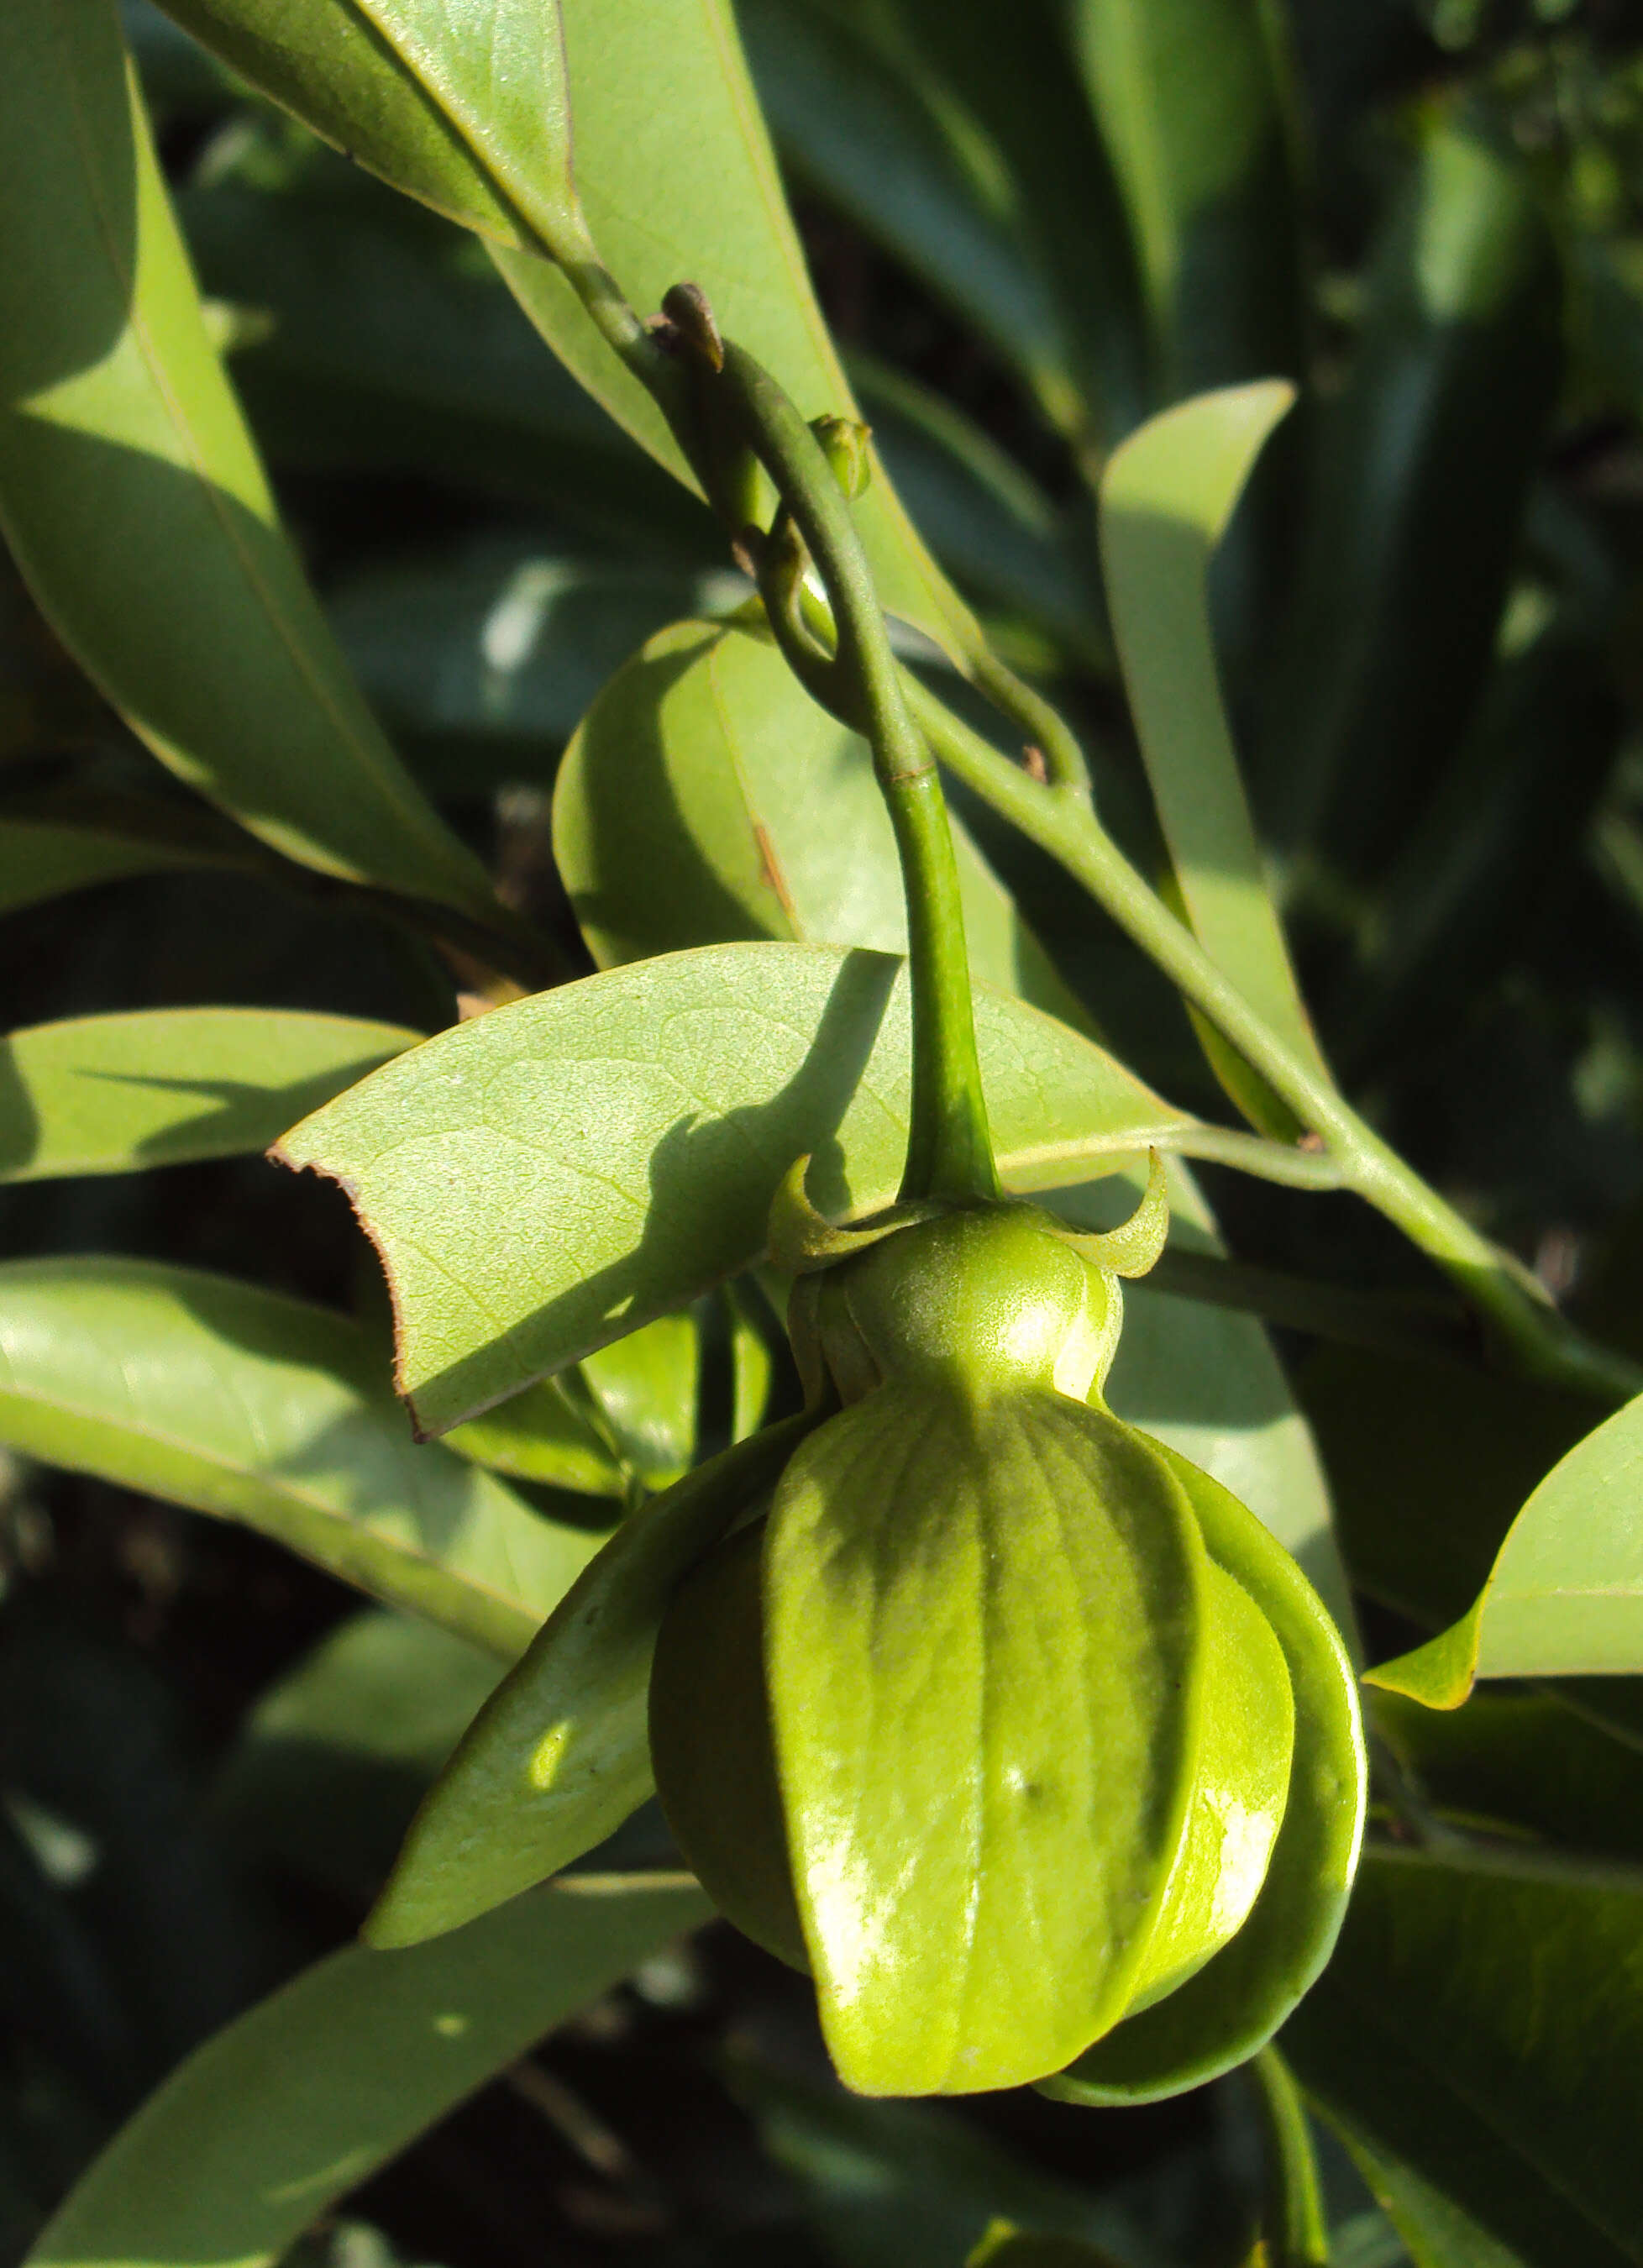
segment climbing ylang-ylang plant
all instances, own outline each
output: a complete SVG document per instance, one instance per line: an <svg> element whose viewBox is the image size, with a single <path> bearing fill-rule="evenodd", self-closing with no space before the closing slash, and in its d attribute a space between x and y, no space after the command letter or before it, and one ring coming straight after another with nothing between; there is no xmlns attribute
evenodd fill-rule
<svg viewBox="0 0 1643 2268"><path fill-rule="evenodd" d="M1352 1674L1331 1618L1287 1554L1219 1483L1109 1410L1101 1394L1122 1329L1121 1277L1146 1273L1164 1247L1169 1200L1156 1151L1141 1206L1121 1228L1088 1235L1000 1192L980 1084L956 873L934 761L914 724L844 504L862 460L836 420L813 436L765 372L719 334L699 292L670 293L666 338L690 364L716 436L763 463L782 500L773 529L741 537L782 637L807 677L866 735L902 856L911 946L913 1110L899 1200L875 1218L839 1229L810 1206L799 1158L772 1207L768 1248L792 1282L787 1325L807 1398L802 1418L703 1468L608 1544L490 1705L429 1800L373 1926L380 1943L421 1935L427 1874L460 1904L461 1847L507 1843L582 1765L560 1712L579 1674L588 1710L587 1612L613 1583L646 1595L617 1676L651 1650L647 1734L656 1786L683 1852L719 1908L756 1941L814 1977L824 2032L840 2076L865 2094L964 2093L1056 2077L1087 2099L1141 2100L1193 2086L1253 2054L1281 2023L1329 1956L1353 1877L1364 1813L1365 1762ZM814 562L830 608L822 636L804 622L801 601ZM584 1814L583 1846L615 1823L595 1801Z"/></svg>

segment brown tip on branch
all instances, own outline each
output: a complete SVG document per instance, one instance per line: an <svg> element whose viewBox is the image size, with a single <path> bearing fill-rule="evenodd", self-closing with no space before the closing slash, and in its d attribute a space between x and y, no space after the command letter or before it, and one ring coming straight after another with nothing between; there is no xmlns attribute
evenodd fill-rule
<svg viewBox="0 0 1643 2268"><path fill-rule="evenodd" d="M679 342L716 374L725 366L725 349L713 312L704 292L696 284L685 282L671 286L662 301L662 310Z"/></svg>

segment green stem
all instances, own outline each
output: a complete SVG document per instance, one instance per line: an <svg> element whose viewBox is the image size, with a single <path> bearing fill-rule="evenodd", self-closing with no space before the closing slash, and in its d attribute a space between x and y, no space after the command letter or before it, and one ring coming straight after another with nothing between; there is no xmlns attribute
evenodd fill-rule
<svg viewBox="0 0 1643 2268"><path fill-rule="evenodd" d="M935 755L962 782L1070 873L1204 1016L1271 1085L1313 1135L1322 1139L1339 1167L1342 1184L1368 1201L1458 1283L1534 1378L1612 1401L1625 1400L1643 1389L1643 1370L1579 1335L1548 1303L1531 1277L1430 1188L1343 1099L1320 1069L1292 1054L1128 861L1076 792L1040 784L960 719L909 672L905 675L908 706Z"/></svg>
<svg viewBox="0 0 1643 2268"><path fill-rule="evenodd" d="M960 720L892 656L868 571L845 504L818 443L782 391L741 350L725 348L725 371L741 394L749 444L777 485L826 581L838 631L839 657L867 703L865 717L841 704L812 661L805 677L814 695L869 737L903 862L913 974L915 1033L913 1127L903 1195L970 1197L998 1189L976 1056L956 873L938 780L924 742L969 787L1068 871L1329 1149L1346 1186L1368 1201L1455 1280L1530 1377L1616 1403L1643 1391L1643 1370L1580 1335L1544 1300L1531 1277L1433 1191L1339 1095L1325 1074L1292 1054L1117 849L1092 813L1081 752L1055 710L984 652L967 657L976 681L1043 751L1046 779L1042 784ZM661 351L590 248L588 259L566 265L566 273L602 335L658 401L705 487L713 486L681 365Z"/></svg>
<svg viewBox="0 0 1643 2268"><path fill-rule="evenodd" d="M1328 2225L1321 2182L1305 2107L1290 2071L1277 2050L1269 2046L1256 2052L1249 2066L1267 2144L1266 2202L1264 2217L1271 2268L1327 2268L1330 2254Z"/></svg>
<svg viewBox="0 0 1643 2268"><path fill-rule="evenodd" d="M914 1065L909 1152L901 1193L904 1200L936 1197L962 1201L999 1193L978 1068L958 877L938 770L911 717L867 565L844 497L820 444L785 394L749 355L726 342L719 382L739 411L748 443L772 480L826 584L836 628L836 681L846 688L851 722L867 736L891 818L905 884L913 1002Z"/></svg>

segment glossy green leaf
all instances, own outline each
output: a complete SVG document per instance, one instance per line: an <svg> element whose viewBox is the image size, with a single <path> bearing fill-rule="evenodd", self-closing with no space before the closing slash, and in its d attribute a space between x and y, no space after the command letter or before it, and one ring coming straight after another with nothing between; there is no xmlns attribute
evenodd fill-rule
<svg viewBox="0 0 1643 2268"><path fill-rule="evenodd" d="M575 127L577 182L600 258L640 315L652 313L673 283L692 279L707 293L721 327L774 373L806 416L854 414L851 394L811 290L726 0L659 12L649 0L561 0ZM626 430L683 478L685 467L652 400L600 336L562 273L538 258L497 249L501 271L555 351ZM884 605L925 630L955 656L972 650L979 636L972 617L932 562L880 469L853 513Z"/></svg>
<svg viewBox="0 0 1643 2268"><path fill-rule="evenodd" d="M122 43L114 0L91 0L66 13L50 0L17 0L0 22L0 202L12 252L0 270L0 522L42 611L94 681L166 764L278 850L323 872L456 906L483 919L502 919L480 865L451 836L405 773L353 685L285 535L204 322Z"/></svg>
<svg viewBox="0 0 1643 2268"><path fill-rule="evenodd" d="M177 871L216 863L189 851L90 828L7 816L0 819L0 914L93 885L133 875Z"/></svg>
<svg viewBox="0 0 1643 2268"><path fill-rule="evenodd" d="M1205 950L1300 1059L1316 1070L1323 1063L1297 986L1263 866L1218 679L1208 602L1208 566L1257 454L1294 397L1287 383L1275 380L1222 390L1167 410L1128 438L1109 462L1101 485L1101 546L1109 608L1134 721L1186 917ZM1293 1136L1293 1118L1241 1064L1230 1089L1257 1124Z"/></svg>
<svg viewBox="0 0 1643 2268"><path fill-rule="evenodd" d="M357 1908L379 1889L418 1801L502 1674L497 1658L423 1620L378 1609L348 1617L264 1690L239 1731L212 1787L210 1810L237 1854L291 1871L335 1891Z"/></svg>
<svg viewBox="0 0 1643 2268"><path fill-rule="evenodd" d="M59 1175L127 1171L191 1160L262 1151L301 1113L330 1098L424 1036L410 1029L337 1016L233 1009L176 1009L76 1019L15 1032L0 1042L0 1181L31 1181Z"/></svg>
<svg viewBox="0 0 1643 2268"><path fill-rule="evenodd" d="M493 2074L519 2058L549 2030L618 1981L668 1939L706 1917L705 1900L673 1881L650 1886L549 1886L433 1946L387 1955L350 1947L310 1969L210 2042L177 2071L94 2162L29 2253L30 2268L107 2268L110 2263L190 2264L190 2268L268 2268L314 2220Z"/></svg>
<svg viewBox="0 0 1643 2268"><path fill-rule="evenodd" d="M450 1030L303 1123L278 1147L285 1163L320 1170L348 1185L393 1281L400 1336L399 1381L425 1432L441 1431L753 1263L763 1250L770 1199L797 1155L811 1154L810 1195L830 1214L872 1210L893 1198L904 1160L910 1044L904 968L888 956L804 946L758 944L708 947L615 970L503 1008ZM1006 1180L1022 1189L1080 1181L1102 1162L1196 1138L1186 1121L1090 1042L1021 1004L984 991L977 995L978 1045L994 1137Z"/></svg>
<svg viewBox="0 0 1643 2268"><path fill-rule="evenodd" d="M1643 1671L1643 1525L1638 1519L1639 1487L1643 1476L1643 1396L1619 1410L1570 1451L1536 1489L1506 1535L1481 1594L1462 1619L1426 1645L1369 1672L1370 1681L1437 1708L1458 1708L1477 1678L1634 1674Z"/></svg>
<svg viewBox="0 0 1643 2268"><path fill-rule="evenodd" d="M1145 1972L1150 1927L1184 1827L1202 1734L1208 1572L1187 1499L1165 1467L1111 1418L1049 1393L1016 1393L984 1403L892 1382L833 1418L799 1447L781 1477L764 1549L765 1653L774 1742L798 1900L829 2053L845 2084L866 2095L963 2093L1043 2078L1116 2021ZM908 1513L917 1507L917 1549L909 1549Z"/></svg>
<svg viewBox="0 0 1643 2268"><path fill-rule="evenodd" d="M571 179L568 92L556 11L530 0L484 0L481 11L453 9L449 0L284 0L275 18L259 0L161 0L168 14L250 81L335 144L398 188L505 245L545 245L557 259L588 256Z"/></svg>
<svg viewBox="0 0 1643 2268"><path fill-rule="evenodd" d="M551 1616L526 1656L470 1726L448 1768L416 1815L390 1881L365 1926L370 1942L388 1947L409 1944L460 1926L567 1865L618 1828L653 1789L647 1727L647 1691L656 1632L668 1596L684 1574L774 1480L808 1421L799 1417L739 1444L628 1516Z"/></svg>
<svg viewBox="0 0 1643 2268"><path fill-rule="evenodd" d="M1330 870L1359 881L1374 877L1403 844L1464 729L1491 665L1528 489L1540 461L1558 379L1559 279L1544 206L1527 169L1509 149L1440 107L1426 117L1409 177L1374 248L1358 350L1345 390L1320 413L1314 506L1296 567L1292 605L1269 679L1260 758L1266 805L1288 849L1323 856Z"/></svg>
<svg viewBox="0 0 1643 2268"><path fill-rule="evenodd" d="M1507 1852L1377 1850L1367 1854L1345 1927L1330 1967L1285 2031L1284 2048L1307 2089L1373 2147L1402 2162L1531 2268L1611 2268L1643 2258L1643 2163L1632 2145L1643 2108L1643 1875Z"/></svg>
<svg viewBox="0 0 1643 2268"><path fill-rule="evenodd" d="M499 1483L442 1450L415 1445L388 1388L375 1342L347 1318L304 1302L199 1271L137 1261L70 1258L7 1263L0 1270L0 1440L38 1458L250 1526L381 1600L409 1609L507 1659L520 1652L595 1548L597 1538L538 1517Z"/></svg>
<svg viewBox="0 0 1643 2268"><path fill-rule="evenodd" d="M560 770L553 806L555 859L593 958L606 968L665 951L758 938L906 953L905 889L890 822L866 743L809 699L773 644L749 632L696 622L681 622L658 635L606 687L578 728ZM1076 1024L1083 1014L969 837L954 823L968 951L974 976Z"/></svg>
<svg viewBox="0 0 1643 2268"><path fill-rule="evenodd" d="M1292 98L1278 14L1255 0L1076 0L1072 21L1086 85L1128 212L1151 321L1160 386L1167 400L1234 381L1290 373L1298 367L1301 332L1300 266L1289 112Z"/></svg>

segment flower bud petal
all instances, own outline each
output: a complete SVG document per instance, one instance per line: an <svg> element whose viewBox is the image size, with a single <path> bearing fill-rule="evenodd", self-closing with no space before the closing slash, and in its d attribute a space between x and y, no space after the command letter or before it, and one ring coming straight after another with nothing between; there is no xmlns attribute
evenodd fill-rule
<svg viewBox="0 0 1643 2268"><path fill-rule="evenodd" d="M890 1383L818 1428L794 1454L777 1489L765 1544L766 1656L776 1751L799 1903L829 2050L844 2082L863 2093L901 2095L1000 2088L1045 2075L1118 2019L1131 1996L1189 1825L1207 1691L1208 1562L1184 1491L1153 1445L1116 1419L1042 1388L979 1399L937 1385Z"/></svg>

